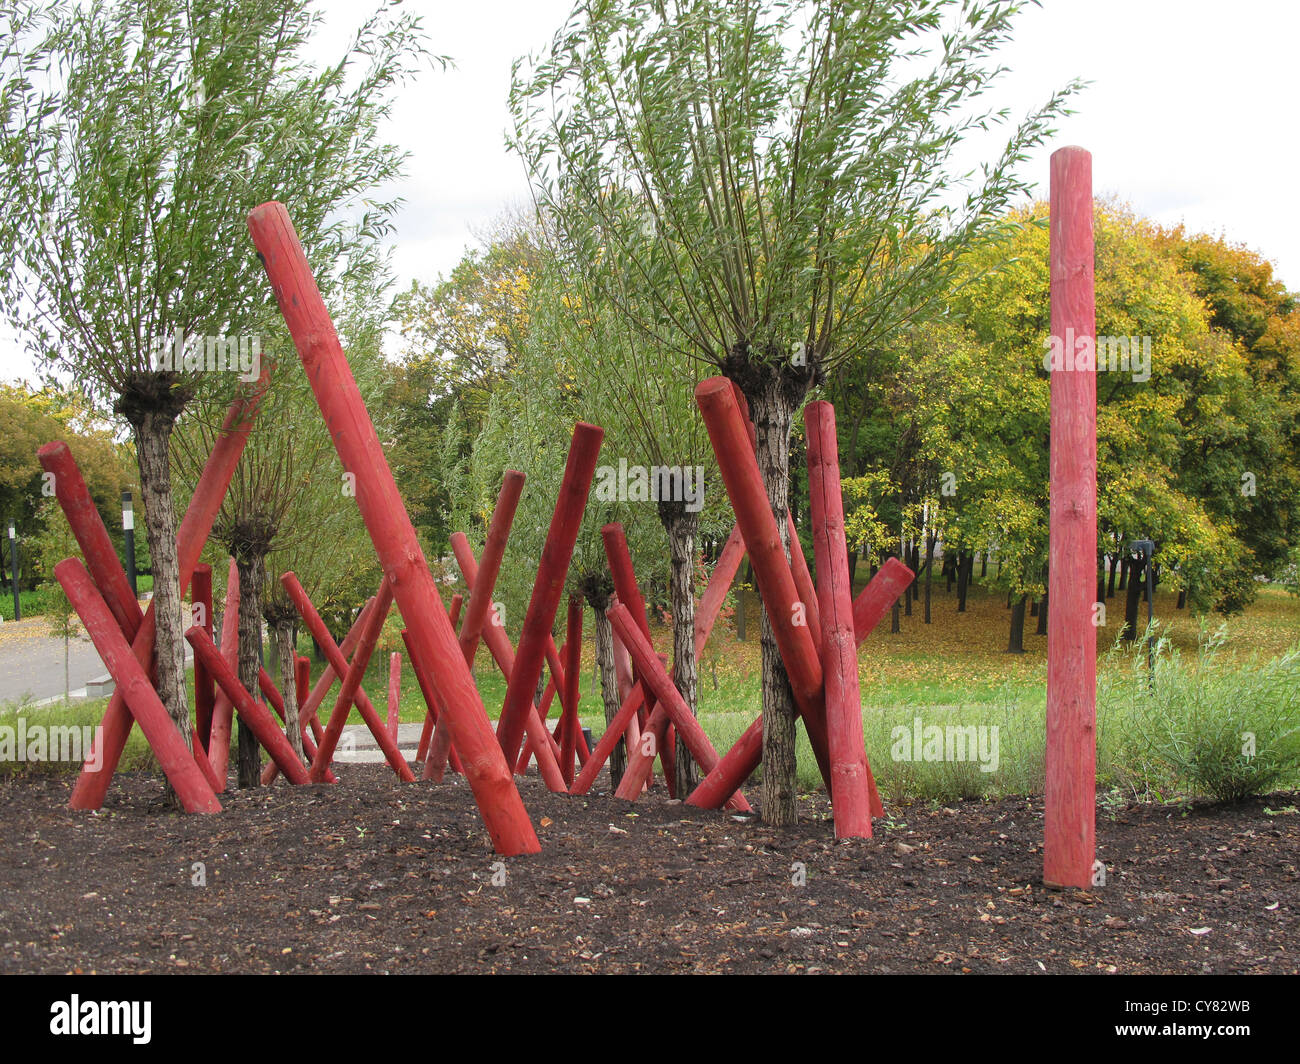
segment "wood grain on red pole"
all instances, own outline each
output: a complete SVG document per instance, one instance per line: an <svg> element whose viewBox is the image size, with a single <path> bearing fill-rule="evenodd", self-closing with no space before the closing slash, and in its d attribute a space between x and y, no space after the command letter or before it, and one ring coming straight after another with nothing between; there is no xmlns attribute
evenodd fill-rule
<svg viewBox="0 0 1300 1064"><path fill-rule="evenodd" d="M241 455L269 380L269 367L264 365L260 378L249 392L235 399L228 410L213 450L205 464L177 535L181 595L187 591L191 577ZM111 698L95 742L74 788L68 808L83 810L100 808L125 746L134 719L116 690ZM151 602L131 643L133 654L146 672L151 672L156 634L154 607Z"/></svg>
<svg viewBox="0 0 1300 1064"><path fill-rule="evenodd" d="M1096 375L1092 359L1071 368L1081 345L1092 351L1095 344L1094 260L1091 156L1084 148L1065 147L1052 154L1050 176L1050 256L1051 336L1061 343L1066 365L1050 372L1050 532L1048 593L1053 619L1048 628L1044 880L1048 885L1090 887L1095 857L1096 701L1096 630L1092 621L1096 584Z"/></svg>
<svg viewBox="0 0 1300 1064"><path fill-rule="evenodd" d="M208 751L209 759L220 782L219 793L225 790L234 714L233 704L227 694L218 686L215 696ZM237 565L233 557L229 559L220 651L233 672L238 668L238 617L240 605L240 584Z"/></svg>
<svg viewBox="0 0 1300 1064"><path fill-rule="evenodd" d="M301 785L310 782L307 772L269 710L251 696L206 632L197 624L186 631L186 638L194 649L196 658L201 658L213 676L215 682L229 697L243 727L247 725L290 783Z"/></svg>
<svg viewBox="0 0 1300 1064"><path fill-rule="evenodd" d="M187 812L218 812L222 808L213 790L130 646L82 563L76 559L68 559L55 566L55 576L81 620L98 654L112 675L130 714L138 721L167 779Z"/></svg>
<svg viewBox="0 0 1300 1064"><path fill-rule="evenodd" d="M455 744L496 851L505 855L539 852L540 845L468 668L457 651L457 641L381 446L300 243L283 205L272 201L255 209L247 219L251 234L345 470L355 478L356 501L411 635L416 660L437 671L433 683L443 697Z"/></svg>
<svg viewBox="0 0 1300 1064"><path fill-rule="evenodd" d="M851 585L847 555L834 409L828 401L810 402L804 412L810 504L822 640L821 658L825 683L825 705L832 776L831 799L836 838L870 838L872 834L869 769L864 747Z"/></svg>
<svg viewBox="0 0 1300 1064"><path fill-rule="evenodd" d="M523 625L497 731L499 742L508 764L513 765L518 756L537 683L542 671L546 646L567 575L604 434L603 428L580 421L575 426L559 493Z"/></svg>

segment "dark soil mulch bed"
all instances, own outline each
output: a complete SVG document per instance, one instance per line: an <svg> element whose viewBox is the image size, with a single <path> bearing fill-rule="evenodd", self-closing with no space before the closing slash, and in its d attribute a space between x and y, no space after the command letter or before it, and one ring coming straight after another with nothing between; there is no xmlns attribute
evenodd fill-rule
<svg viewBox="0 0 1300 1064"><path fill-rule="evenodd" d="M345 766L343 785L230 792L220 816L187 816L171 811L157 777L119 776L101 814L75 814L65 809L72 779L24 775L0 783L0 972L945 972L1294 973L1300 969L1300 814L1266 815L1297 803L1294 793L1234 806L1133 807L1098 811L1098 845L1109 883L1090 891L1049 891L1041 886L1041 799L894 808L874 840L834 843L825 798L812 796L797 830L773 831L754 819L692 809L652 792L633 806L608 796L606 775L587 798L553 795L533 776L520 785L544 846L541 855L496 862L465 780L400 785L383 766ZM204 863L206 886L193 885L195 861Z"/></svg>

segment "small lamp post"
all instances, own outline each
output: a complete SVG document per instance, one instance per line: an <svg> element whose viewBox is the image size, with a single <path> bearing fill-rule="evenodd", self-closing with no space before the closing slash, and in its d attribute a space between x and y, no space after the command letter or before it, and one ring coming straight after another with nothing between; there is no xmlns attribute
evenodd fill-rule
<svg viewBox="0 0 1300 1064"><path fill-rule="evenodd" d="M122 491L122 514L127 577L132 593L138 597L134 541L134 521L132 495L130 491Z"/></svg>
<svg viewBox="0 0 1300 1064"><path fill-rule="evenodd" d="M1154 551L1154 542L1149 540L1137 540L1130 543L1130 549L1139 554L1143 561L1143 566L1146 577L1146 594L1148 610L1148 626L1147 643L1149 676L1153 669L1153 642L1151 634L1151 625L1153 617L1153 583L1152 558Z"/></svg>
<svg viewBox="0 0 1300 1064"><path fill-rule="evenodd" d="M19 587L19 571L15 522L11 516L8 525L8 532L12 571L12 585L14 609L12 618L16 621L21 620L20 592Z"/></svg>

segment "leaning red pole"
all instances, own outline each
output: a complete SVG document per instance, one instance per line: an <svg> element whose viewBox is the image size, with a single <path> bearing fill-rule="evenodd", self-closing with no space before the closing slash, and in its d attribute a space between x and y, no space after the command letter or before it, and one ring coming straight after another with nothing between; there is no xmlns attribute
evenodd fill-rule
<svg viewBox="0 0 1300 1064"><path fill-rule="evenodd" d="M832 776L831 799L836 838L870 838L872 834L869 770L864 747L850 577L849 573L834 410L829 401L810 402L804 412L814 557L818 574L817 591L822 629L822 664L825 681L825 705Z"/></svg>
<svg viewBox="0 0 1300 1064"><path fill-rule="evenodd" d="M228 774L229 751L233 724L234 710L230 697L222 690L218 688L215 698L210 733L209 758L223 790ZM232 671L237 669L238 641L238 618L240 603L240 589L237 565L233 557L229 559L220 652ZM264 774L263 782L269 782Z"/></svg>
<svg viewBox="0 0 1300 1064"><path fill-rule="evenodd" d="M184 595L247 440L269 380L269 365L264 365L258 381L250 392L235 399L229 408L213 449L204 466L177 535L180 594ZM68 806L73 809L100 809L125 746L133 720L124 700L115 690L102 721L100 735L74 787ZM131 644L136 659L147 671L152 663L156 631L153 607L151 603Z"/></svg>
<svg viewBox="0 0 1300 1064"><path fill-rule="evenodd" d="M76 559L68 559L55 566L55 575L84 625L97 652L112 675L130 714L138 721L166 776L187 812L218 812L222 807L144 671L82 563Z"/></svg>
<svg viewBox="0 0 1300 1064"><path fill-rule="evenodd" d="M570 787L574 781L576 749L580 724L578 713L579 688L581 667L580 661L583 626L583 599L577 595L570 595L566 623L566 652L563 696L561 700L560 740L561 744L560 766L566 787Z"/></svg>
<svg viewBox="0 0 1300 1064"><path fill-rule="evenodd" d="M1085 150L1071 145L1052 154L1050 174L1050 266L1051 336L1063 355L1062 366L1050 372L1050 521L1048 597L1052 608L1052 622L1048 629L1044 874L1046 885L1090 887L1095 857L1096 711L1096 629L1092 621L1096 588L1096 407L1094 253L1091 155Z"/></svg>
<svg viewBox="0 0 1300 1064"><path fill-rule="evenodd" d="M604 434L603 428L579 421L575 426L560 488L518 645L497 730L498 742L510 766L518 759L528 714L542 670L546 646L567 575Z"/></svg>
<svg viewBox="0 0 1300 1064"><path fill-rule="evenodd" d="M301 245L283 204L269 201L250 212L249 229L344 467L355 479L357 503L409 631L417 660L436 672L432 680L444 700L454 742L495 849L504 856L540 851L540 845L468 668L458 651L457 641L380 444Z"/></svg>

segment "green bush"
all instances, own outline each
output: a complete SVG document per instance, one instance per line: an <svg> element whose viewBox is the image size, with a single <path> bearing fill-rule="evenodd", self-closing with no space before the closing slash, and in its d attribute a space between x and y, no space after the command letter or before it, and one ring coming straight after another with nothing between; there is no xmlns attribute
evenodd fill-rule
<svg viewBox="0 0 1300 1064"><path fill-rule="evenodd" d="M1128 678L1099 692L1106 714L1125 719L1141 742L1120 759L1131 771L1146 775L1147 788L1157 790L1167 784L1222 801L1239 801L1300 780L1300 649L1262 663L1222 664L1215 655L1224 638L1221 632L1203 639L1196 663L1187 665L1165 637L1156 638L1153 670L1148 671L1144 642L1136 642Z"/></svg>

